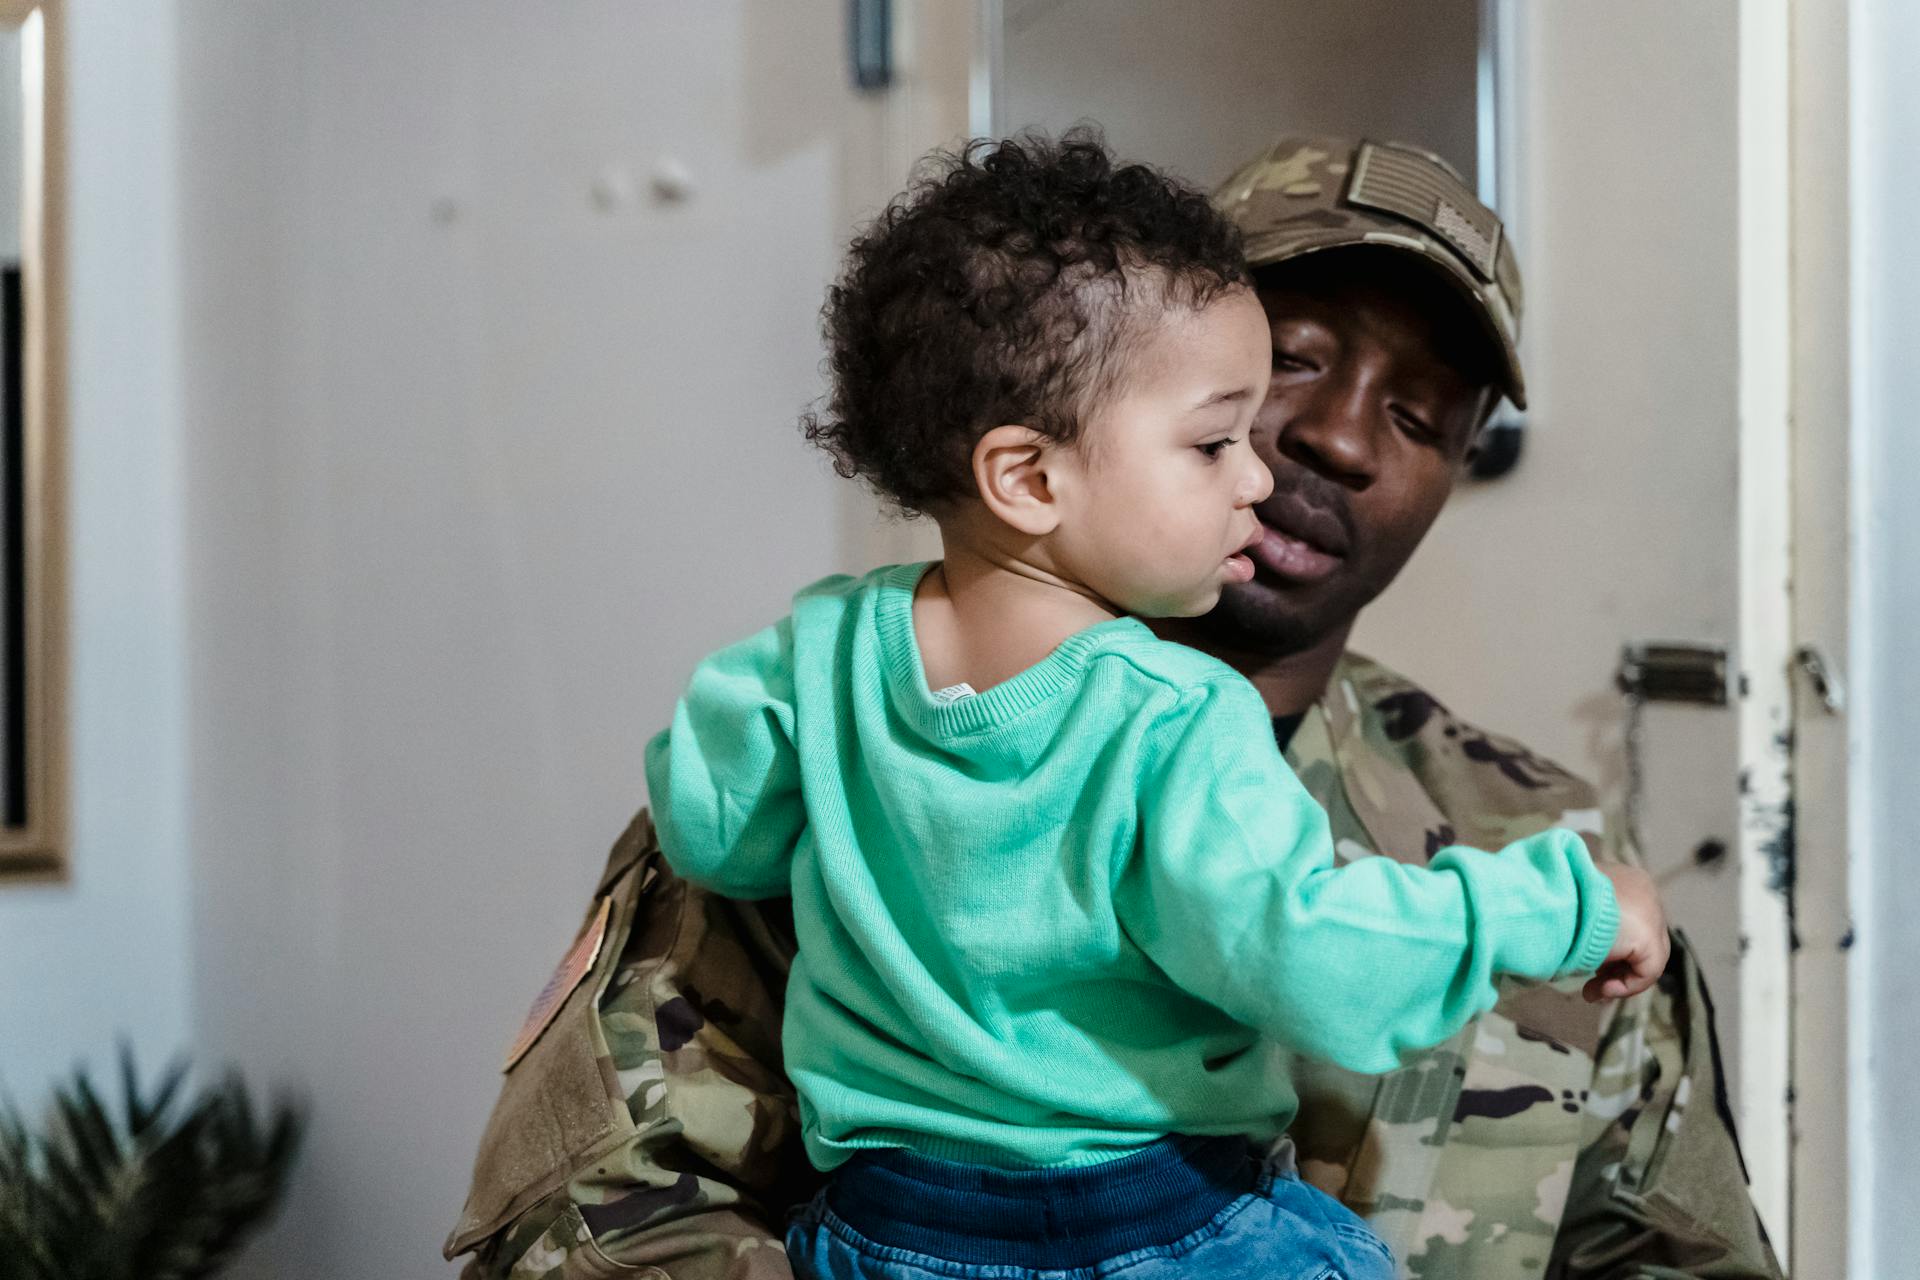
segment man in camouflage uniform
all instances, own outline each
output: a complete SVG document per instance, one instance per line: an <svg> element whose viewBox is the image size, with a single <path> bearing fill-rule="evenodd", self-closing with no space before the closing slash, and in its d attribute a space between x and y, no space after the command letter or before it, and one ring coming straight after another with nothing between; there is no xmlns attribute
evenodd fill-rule
<svg viewBox="0 0 1920 1280"><path fill-rule="evenodd" d="M1479 429L1502 393L1525 404L1516 348L1521 282L1501 224L1440 160L1409 148L1319 140L1282 141L1227 180L1215 199L1242 227L1275 340L1274 380L1252 436L1276 476L1259 576L1188 638L1237 664L1266 696L1290 763L1330 814L1340 856L1422 859L1449 842L1494 848L1553 824L1586 831L1609 857L1636 859L1617 827L1604 822L1591 787L1515 743L1460 722L1425 691L1344 647L1355 616L1398 572L1443 504ZM467 1280L645 1277L745 1280L791 1276L779 1243L786 1208L810 1192L791 1088L780 1071L781 996L794 945L786 904L726 902L677 880L660 858L644 811L614 849L573 967L538 1009L484 1138L470 1197L446 1253L476 1252ZM1624 1004L1586 1005L1574 984L1509 987L1499 1004L1447 1044L1382 1077L1358 1077L1317 1062L1297 1066L1301 1109L1292 1134L1303 1175L1370 1219L1408 1276L1428 1280L1537 1280L1541 1277L1778 1277L1779 1271L1748 1198L1703 981L1691 951L1676 937L1668 973L1654 989Z"/></svg>

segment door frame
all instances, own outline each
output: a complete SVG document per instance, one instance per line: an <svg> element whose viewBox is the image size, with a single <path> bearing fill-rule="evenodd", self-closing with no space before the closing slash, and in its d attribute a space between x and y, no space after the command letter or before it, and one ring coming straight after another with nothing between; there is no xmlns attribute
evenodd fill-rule
<svg viewBox="0 0 1920 1280"><path fill-rule="evenodd" d="M1738 918L1743 949L1738 990L1741 1134L1759 1214L1783 1257L1790 1248L1791 1024L1793 918L1795 707L1792 679L1793 630L1792 317L1791 12L1787 0L1755 0L1738 8L1738 519L1737 754L1739 771Z"/></svg>
<svg viewBox="0 0 1920 1280"><path fill-rule="evenodd" d="M1792 0L1784 37L1790 43L1786 96L1791 297L1792 649L1795 662L1793 779L1795 868L1790 992L1789 1203L1791 1234L1781 1253L1796 1276L1866 1274L1855 1251L1851 1217L1863 1207L1852 1128L1852 1077L1864 1063L1860 1022L1849 1014L1856 978L1853 907L1857 895L1855 798L1858 722L1847 697L1856 632L1854 455L1855 441L1851 79L1854 5Z"/></svg>

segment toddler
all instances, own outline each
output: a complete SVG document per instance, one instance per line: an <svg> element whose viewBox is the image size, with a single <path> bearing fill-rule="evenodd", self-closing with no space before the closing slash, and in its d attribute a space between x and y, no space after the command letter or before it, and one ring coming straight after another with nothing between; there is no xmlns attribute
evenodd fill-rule
<svg viewBox="0 0 1920 1280"><path fill-rule="evenodd" d="M799 947L787 990L784 1048L811 1161L833 1176L788 1232L796 1272L817 1277L959 1278L1127 1269L1129 1278L1391 1276L1388 1251L1357 1216L1295 1177L1279 1140L1296 1112L1289 1053L1378 1073L1449 1037L1494 1003L1497 974L1542 980L1597 971L1589 997L1625 996L1652 983L1664 961L1665 922L1644 874L1594 864L1574 833L1553 830L1494 853L1450 847L1418 867L1379 856L1336 867L1327 819L1280 758L1266 706L1246 680L1212 657L1154 636L1139 619L1204 614L1229 582L1246 580L1270 475L1246 439L1270 379L1271 339L1232 228L1200 195L1145 167L1117 165L1092 137L973 144L926 175L858 240L825 311L834 380L827 408L806 426L842 471L939 525L943 559L825 580L799 592L786 619L703 662L645 763L661 847L678 874L732 897L792 896Z"/></svg>

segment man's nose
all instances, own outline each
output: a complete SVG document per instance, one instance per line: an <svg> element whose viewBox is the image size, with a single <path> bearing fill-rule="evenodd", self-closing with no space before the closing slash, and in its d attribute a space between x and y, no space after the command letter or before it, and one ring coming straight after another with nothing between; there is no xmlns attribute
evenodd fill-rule
<svg viewBox="0 0 1920 1280"><path fill-rule="evenodd" d="M1291 403L1270 404L1282 411L1276 426L1275 449L1282 455L1354 490L1364 489L1371 484L1377 473L1379 414L1364 380L1349 378L1322 382Z"/></svg>

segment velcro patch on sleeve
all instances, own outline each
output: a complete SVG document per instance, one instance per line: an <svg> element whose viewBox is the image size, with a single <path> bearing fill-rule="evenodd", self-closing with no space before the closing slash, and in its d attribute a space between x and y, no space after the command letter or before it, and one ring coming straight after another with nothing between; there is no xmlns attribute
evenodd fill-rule
<svg viewBox="0 0 1920 1280"><path fill-rule="evenodd" d="M601 896L595 915L576 940L536 999L510 1049L502 1068L503 1072L510 1071L540 1037L569 997L595 965L605 938L611 914L612 900L610 895Z"/></svg>

